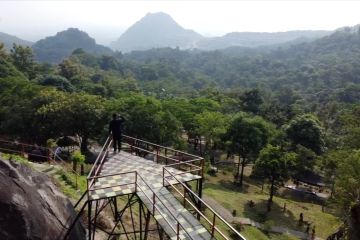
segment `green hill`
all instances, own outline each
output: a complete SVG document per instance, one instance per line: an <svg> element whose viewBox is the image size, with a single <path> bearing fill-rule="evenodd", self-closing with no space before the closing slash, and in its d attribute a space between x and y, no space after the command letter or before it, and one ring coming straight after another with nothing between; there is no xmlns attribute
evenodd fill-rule
<svg viewBox="0 0 360 240"><path fill-rule="evenodd" d="M6 33L0 32L0 42L4 43L6 49L11 49L13 45L13 43L18 44L16 45L31 46L33 44L32 42L24 40L12 35L10 35Z"/></svg>
<svg viewBox="0 0 360 240"><path fill-rule="evenodd" d="M95 40L86 33L76 28L70 28L64 31L59 32L54 36L48 37L44 39L37 41L32 47L34 51L36 59L41 62L57 63L70 55L76 49L81 48L86 51L97 55L108 54L112 54L112 51L108 48L102 45L96 44Z"/></svg>

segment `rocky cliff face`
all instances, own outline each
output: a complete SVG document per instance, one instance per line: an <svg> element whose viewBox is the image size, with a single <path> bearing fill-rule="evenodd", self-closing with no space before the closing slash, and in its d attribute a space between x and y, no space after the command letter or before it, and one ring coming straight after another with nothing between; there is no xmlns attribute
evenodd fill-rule
<svg viewBox="0 0 360 240"><path fill-rule="evenodd" d="M33 171L27 166L15 162L0 160L0 239L14 240L29 239L35 240L60 239L66 231L65 227L69 226L70 220L75 218L75 212L69 200L61 193L57 190L55 186L46 175ZM85 231L79 223L72 232L70 239L85 239Z"/></svg>
<svg viewBox="0 0 360 240"><path fill-rule="evenodd" d="M350 229L349 229L350 234L349 239L352 240L359 240L360 238L360 227L359 229L360 223L360 203L358 203L351 208L350 223Z"/></svg>

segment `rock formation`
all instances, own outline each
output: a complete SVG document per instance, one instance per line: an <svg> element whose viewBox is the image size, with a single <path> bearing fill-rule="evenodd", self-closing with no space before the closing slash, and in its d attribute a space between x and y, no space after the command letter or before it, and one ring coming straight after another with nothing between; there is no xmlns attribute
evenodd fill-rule
<svg viewBox="0 0 360 240"><path fill-rule="evenodd" d="M359 229L360 223L360 203L356 203L351 209L350 219L349 234L350 235L349 238L351 240L356 240L360 239L360 227Z"/></svg>
<svg viewBox="0 0 360 240"><path fill-rule="evenodd" d="M5 161L0 158L0 239L15 240L29 239L34 240L61 239L70 223L74 219L76 214L72 205L68 199L60 192L56 188L56 187L46 175L34 171L27 166L11 161ZM81 225L77 224L68 239L85 239L85 231Z"/></svg>

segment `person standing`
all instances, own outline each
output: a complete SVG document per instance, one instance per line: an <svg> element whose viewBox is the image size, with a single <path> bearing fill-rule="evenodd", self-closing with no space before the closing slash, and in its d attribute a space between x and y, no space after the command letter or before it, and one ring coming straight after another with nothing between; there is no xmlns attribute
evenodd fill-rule
<svg viewBox="0 0 360 240"><path fill-rule="evenodd" d="M120 153L122 142L122 132L123 124L125 121L125 119L121 116L118 117L116 113L115 113L111 116L114 118L110 121L109 126L109 134L112 134L113 140L113 145L114 151L115 153L117 148Z"/></svg>

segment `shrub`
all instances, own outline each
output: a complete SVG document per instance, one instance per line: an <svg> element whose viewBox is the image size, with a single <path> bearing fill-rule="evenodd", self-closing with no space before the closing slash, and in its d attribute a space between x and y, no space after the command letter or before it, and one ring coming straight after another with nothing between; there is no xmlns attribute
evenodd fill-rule
<svg viewBox="0 0 360 240"><path fill-rule="evenodd" d="M274 225L274 221L270 220L267 220L263 225L263 229L265 233L269 234L270 233L272 228Z"/></svg>

